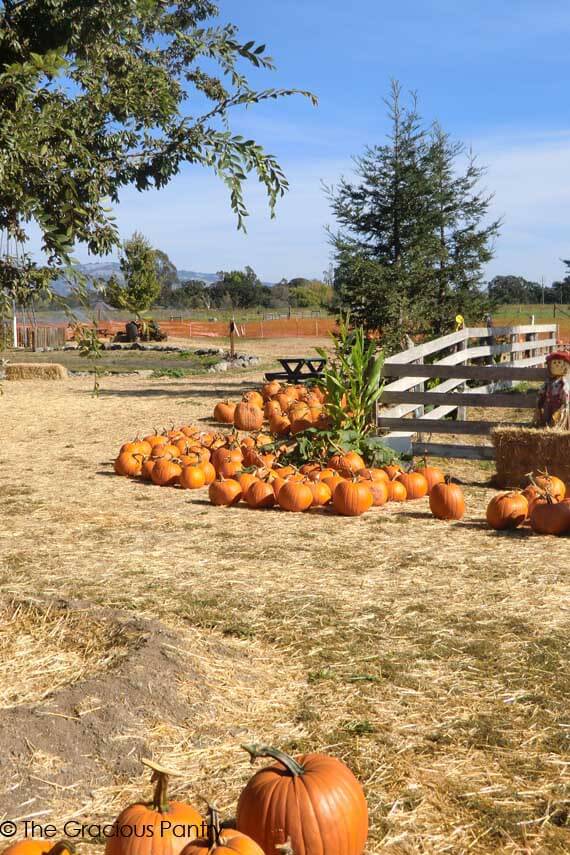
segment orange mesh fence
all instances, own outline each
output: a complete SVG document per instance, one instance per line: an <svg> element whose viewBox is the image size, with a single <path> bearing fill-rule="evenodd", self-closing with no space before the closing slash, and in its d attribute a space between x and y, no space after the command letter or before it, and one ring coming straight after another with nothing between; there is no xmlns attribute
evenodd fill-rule
<svg viewBox="0 0 570 855"><path fill-rule="evenodd" d="M332 318L285 318L287 319L265 320L237 324L239 336L251 339L301 337L325 337L336 328L336 320ZM197 338L201 337L220 338L227 338L229 334L229 325L228 321L211 322L186 320L188 321L169 321L159 322L160 328L166 333L169 338ZM125 323L113 321L102 322L98 326L101 335L113 336L118 332L125 332ZM68 340L73 337L73 331L68 328L67 335Z"/></svg>

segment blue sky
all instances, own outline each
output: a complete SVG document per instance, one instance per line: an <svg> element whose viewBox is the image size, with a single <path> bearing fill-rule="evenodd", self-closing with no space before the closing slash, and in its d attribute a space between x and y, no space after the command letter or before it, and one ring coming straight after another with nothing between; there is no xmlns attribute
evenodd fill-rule
<svg viewBox="0 0 570 855"><path fill-rule="evenodd" d="M224 189L215 176L201 169L187 168L163 191L143 194L127 190L116 213L123 236L140 229L181 268L210 271L251 265L264 280L275 281L284 276L320 276L331 259L324 225L335 225L321 186L351 172L351 156L384 139L386 124L383 101L393 77L400 80L405 89L417 89L421 112L427 120L438 119L446 130L472 147L489 170L484 185L495 194L492 212L505 220L487 276L508 272L550 282L564 271L559 258L570 255L570 4L565 0L475 0L469 3L449 0L408 0L398 3L379 0L282 0L266 3L259 0L220 1L221 19L237 23L244 38L266 43L277 65L277 72L252 75L258 86L293 86L311 89L321 100L318 109L299 97L253 108L235 117L234 128L256 139L281 160L292 188L278 207L276 220L270 221L262 191L254 178L245 193L251 212L247 236L237 232ZM76 256L85 262L87 255L79 249Z"/></svg>

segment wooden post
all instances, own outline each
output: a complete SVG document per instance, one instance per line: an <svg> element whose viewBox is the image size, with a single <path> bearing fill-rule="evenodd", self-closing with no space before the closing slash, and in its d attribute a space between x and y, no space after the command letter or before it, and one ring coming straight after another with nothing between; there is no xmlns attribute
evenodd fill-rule
<svg viewBox="0 0 570 855"><path fill-rule="evenodd" d="M459 406L457 409L457 421L466 421L468 416L467 411L467 407L463 406ZM467 349L467 338L466 338L457 345L457 351L462 351ZM466 389L466 384L464 383L459 386L458 391L461 392ZM464 360L459 364L464 364L465 360Z"/></svg>
<svg viewBox="0 0 570 855"><path fill-rule="evenodd" d="M235 359L235 333L236 327L234 318L232 318L229 325L230 350L230 359L233 360Z"/></svg>

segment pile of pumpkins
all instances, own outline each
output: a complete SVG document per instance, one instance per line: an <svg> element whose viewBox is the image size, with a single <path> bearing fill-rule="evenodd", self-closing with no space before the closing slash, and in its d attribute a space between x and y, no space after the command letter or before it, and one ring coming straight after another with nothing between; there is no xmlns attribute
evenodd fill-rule
<svg viewBox="0 0 570 855"><path fill-rule="evenodd" d="M234 821L222 823L216 809L209 805L207 819L190 803L169 800L168 791L169 771L149 760L141 761L151 769L155 793L151 802L140 801L125 808L111 825L101 826L106 838L105 855L279 855L362 855L368 835L368 808L362 787L348 767L337 758L321 753L310 753L294 757L266 745L243 746L253 762L263 756L276 761L255 773L240 794ZM30 838L11 844L2 855L73 855L75 848L68 840L56 842ZM87 826L95 836L99 826Z"/></svg>
<svg viewBox="0 0 570 855"><path fill-rule="evenodd" d="M498 493L489 502L486 513L487 522L494 530L512 530L528 524L537 534L561 535L570 533L570 498L566 498L566 484L559 478L546 472L540 472L535 476L529 475L529 485L523 490L517 490Z"/></svg>
<svg viewBox="0 0 570 855"><path fill-rule="evenodd" d="M317 386L291 385L283 385L276 381L266 382L259 390L246 392L241 402L233 403L227 401L216 404L213 414L214 420L220 423L234 426L237 430L248 431L258 431L267 421L270 434L279 437L296 434L309 428L329 429L331 422L325 411L326 393Z"/></svg>
<svg viewBox="0 0 570 855"><path fill-rule="evenodd" d="M276 506L291 512L302 512L329 505L338 513L345 516L359 516L374 506L380 507L390 501L399 502L422 498L428 495L433 515L441 519L461 519L466 511L463 493L458 485L450 483L441 470L427 465L404 472L397 464L376 468L367 467L363 458L354 451L335 453L325 463L310 462L298 467L279 464L279 453L268 453L263 449L272 441L272 437L262 432L240 436L238 432L202 431L194 426L185 426L124 443L114 464L116 473L127 477L139 477L160 486L175 486L185 489L208 488L212 505L231 507L243 500L251 508L262 509Z"/></svg>

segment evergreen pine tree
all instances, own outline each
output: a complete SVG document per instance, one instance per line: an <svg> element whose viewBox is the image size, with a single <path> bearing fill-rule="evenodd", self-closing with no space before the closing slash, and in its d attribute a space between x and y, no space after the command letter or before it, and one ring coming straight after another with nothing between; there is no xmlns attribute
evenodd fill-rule
<svg viewBox="0 0 570 855"><path fill-rule="evenodd" d="M500 221L484 224L491 197L476 189L484 171L470 154L465 171L458 170L458 161L466 154L463 144L454 142L437 124L431 131L423 126L414 95L408 105L403 105L400 85L394 81L387 104L391 129L386 144L365 148L365 154L355 159L357 179L352 182L342 178L337 188L329 191L332 209L341 229L330 237L336 252L335 286L340 306L351 311L353 319L370 330L381 330L384 346L389 350L405 346L406 336L441 334L452 327L457 313L476 319L485 314L485 296L479 289L483 264L492 258L492 240L499 231Z"/></svg>

